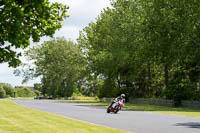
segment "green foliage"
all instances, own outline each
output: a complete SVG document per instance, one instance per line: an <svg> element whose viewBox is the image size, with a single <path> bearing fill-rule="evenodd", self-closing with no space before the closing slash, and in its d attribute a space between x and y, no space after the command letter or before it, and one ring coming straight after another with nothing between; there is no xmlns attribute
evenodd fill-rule
<svg viewBox="0 0 200 133"><path fill-rule="evenodd" d="M45 90L44 92L42 84L38 83L35 83L34 86L34 91L37 96L40 96L41 94L45 95Z"/></svg>
<svg viewBox="0 0 200 133"><path fill-rule="evenodd" d="M38 94L35 94L34 90L32 88L26 87L18 87L16 88L15 89L17 98L18 97L32 97Z"/></svg>
<svg viewBox="0 0 200 133"><path fill-rule="evenodd" d="M105 80L105 81L101 87L99 89L98 96L99 98L106 97L110 98L111 97L112 98L117 96L117 89L114 82L110 79L109 80Z"/></svg>
<svg viewBox="0 0 200 133"><path fill-rule="evenodd" d="M39 86L35 84L35 89L36 89L40 88L43 95L47 94L47 95L55 97L58 97L71 96L77 87L78 86L78 82L82 80L84 77L82 73L85 69L85 63L84 58L81 51L77 45L73 42L71 40L67 40L63 38L57 38L50 41L45 42L40 46L35 47L31 48L27 51L26 50L25 56L30 60L34 60L34 66L28 66L28 64L24 65L29 67L28 68L25 72L26 73L22 73L25 79L25 81L30 79L31 78L35 77L42 76L42 85L38 87Z"/></svg>
<svg viewBox="0 0 200 133"><path fill-rule="evenodd" d="M143 11L139 8L140 4L138 1L129 1L120 0L112 2L113 8L108 8L103 11L99 16L96 23L90 23L88 27L87 27L81 32L78 40L81 47L85 52L89 65L90 72L98 76L101 76L103 80L105 80L104 84L99 91L99 96L107 96L112 97L121 92L122 87L124 84L127 88L133 85L134 80L136 79L135 75L137 74L137 69L141 66L143 62L143 58L139 62L140 57L144 57L140 55L140 44L141 43L138 39L142 37L139 33L135 34L135 33L142 29L139 22L143 21L141 16ZM134 49L139 49L138 52ZM138 20L134 19L138 17ZM143 68L140 69L143 71Z"/></svg>
<svg viewBox="0 0 200 133"><path fill-rule="evenodd" d="M36 0L29 2L31 1L21 0L1 0L0 3L0 46L1 44L0 51L0 63L4 62L8 62L9 66L13 66L14 67L18 66L20 62L19 57L22 54L12 49L17 48L21 48L23 49L30 45L30 38L32 38L34 42L38 42L42 36L52 36L55 32L56 30L61 28L62 24L60 23L68 16L67 12L68 6L57 3L49 4L51 3L47 0Z"/></svg>
<svg viewBox="0 0 200 133"><path fill-rule="evenodd" d="M35 83L34 85L34 89L37 90L41 90L42 88L42 84L38 83Z"/></svg>
<svg viewBox="0 0 200 133"><path fill-rule="evenodd" d="M40 96L41 94L42 93L38 90L34 90L34 92L36 96Z"/></svg>
<svg viewBox="0 0 200 133"><path fill-rule="evenodd" d="M165 90L167 100L168 99L173 99L175 102L175 106L177 106L181 105L181 100L200 100L199 93L200 95L199 91L194 83L191 83L188 77L188 75L186 71L184 72L179 69L178 71L177 69L175 73L174 71L174 75L172 80L170 80L168 89Z"/></svg>
<svg viewBox="0 0 200 133"><path fill-rule="evenodd" d="M8 97L13 97L14 92L14 88L9 84L7 83L0 83L0 87L1 87L5 90L7 98Z"/></svg>
<svg viewBox="0 0 200 133"><path fill-rule="evenodd" d="M79 83L78 88L79 92L85 96L89 96L92 97L97 96L99 88L101 88L103 84L104 81L103 80L99 80L97 77L93 76L90 75L90 72L87 71L90 69L86 69L86 71L84 73L85 78L80 82Z"/></svg>
<svg viewBox="0 0 200 133"><path fill-rule="evenodd" d="M10 84L6 83L0 83L0 88L2 88L1 90L3 98L4 97L32 97L36 95L39 96L41 92L38 90L34 90L33 87L15 86L17 87L13 88ZM5 95L4 93L5 91Z"/></svg>
<svg viewBox="0 0 200 133"><path fill-rule="evenodd" d="M79 88L75 88L73 93L72 96L72 97L76 97L83 96L82 93L77 89Z"/></svg>
<svg viewBox="0 0 200 133"><path fill-rule="evenodd" d="M0 98L5 98L6 96L6 91L2 88L4 87L0 86Z"/></svg>
<svg viewBox="0 0 200 133"><path fill-rule="evenodd" d="M100 97L114 97L120 93L124 93L129 97L165 98L172 99L180 104L182 100L200 100L200 51L200 41L199 37L200 25L199 21L200 15L200 2L196 1L181 0L153 0L149 1L143 0L111 0L112 8L107 8L102 11L96 20L96 22L92 22L81 31L78 40L78 45L62 38L58 38L44 43L40 46L32 48L26 52L26 56L34 63L34 66L28 66L27 71L24 71L24 81L38 76L42 76L42 85L35 85L35 90L41 90L44 96L46 94L55 97L61 97L81 94L90 96L97 95Z"/></svg>
<svg viewBox="0 0 200 133"><path fill-rule="evenodd" d="M113 7L104 9L98 17L96 23L91 23L81 31L78 40L80 46L84 53L88 63L88 72L94 77L104 80L103 85L99 88L99 97L114 95L120 93L125 93L129 96L136 97L158 97L174 99L175 101L199 99L199 87L195 86L200 82L200 67L199 56L200 43L199 34L200 24L198 18L200 17L199 10L200 3L196 1L180 0L154 0L150 1L140 0L113 0L111 3Z"/></svg>

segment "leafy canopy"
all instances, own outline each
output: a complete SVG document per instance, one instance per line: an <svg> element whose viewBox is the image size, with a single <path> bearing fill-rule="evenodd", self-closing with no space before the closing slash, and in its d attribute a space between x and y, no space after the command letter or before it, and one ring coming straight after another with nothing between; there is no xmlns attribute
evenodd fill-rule
<svg viewBox="0 0 200 133"><path fill-rule="evenodd" d="M67 12L68 6L57 3L49 4L51 3L47 0L1 0L0 3L0 63L7 62L9 63L9 66L13 66L14 67L18 66L20 62L19 57L21 53L15 50L19 48L23 49L30 45L30 38L32 38L33 42L38 42L42 36L53 36L53 35L57 29L61 28L62 24L60 23L68 16Z"/></svg>
<svg viewBox="0 0 200 133"><path fill-rule="evenodd" d="M24 72L22 71L25 81L26 81L34 77L36 77L40 76L42 81L42 90L43 94L47 94L54 97L59 96L71 96L74 90L77 86L77 82L82 78L82 73L85 69L85 63L84 58L82 52L79 48L78 45L71 41L63 38L58 38L48 41L44 42L41 46L37 46L29 49L29 50L25 52L25 57L26 57L31 61L32 61L34 65L30 66L27 64L25 65ZM25 68L28 67L28 69Z"/></svg>

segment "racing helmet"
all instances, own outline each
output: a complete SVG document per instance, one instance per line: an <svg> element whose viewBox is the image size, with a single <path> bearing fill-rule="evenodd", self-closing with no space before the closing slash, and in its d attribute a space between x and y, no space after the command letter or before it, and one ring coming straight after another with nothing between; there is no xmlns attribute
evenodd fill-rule
<svg viewBox="0 0 200 133"><path fill-rule="evenodd" d="M121 97L125 98L125 94L121 94Z"/></svg>

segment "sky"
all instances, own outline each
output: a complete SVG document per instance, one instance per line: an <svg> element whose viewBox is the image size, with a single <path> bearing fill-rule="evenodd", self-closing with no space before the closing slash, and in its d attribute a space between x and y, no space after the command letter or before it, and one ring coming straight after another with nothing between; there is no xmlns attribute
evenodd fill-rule
<svg viewBox="0 0 200 133"><path fill-rule="evenodd" d="M110 7L110 0L50 0L50 2L56 2L64 4L69 6L70 7L68 11L68 13L71 15L63 21L63 25L61 29L57 31L54 35L54 37L62 37L69 38L75 41L76 41L76 39L79 35L79 31L83 29L85 27L91 22L95 22L96 19L103 9L103 8ZM0 64L0 82L7 83L11 84L13 87L16 86L22 86L20 85L29 86L33 86L34 83L40 83L40 78L35 79L31 80L24 84L22 84L22 77L18 77L13 74L14 68L9 68L7 63L4 63ZM43 41L50 40L50 38L46 37L42 37L39 43L31 43L31 46L36 45L40 45ZM24 57L21 57L21 60L24 61Z"/></svg>

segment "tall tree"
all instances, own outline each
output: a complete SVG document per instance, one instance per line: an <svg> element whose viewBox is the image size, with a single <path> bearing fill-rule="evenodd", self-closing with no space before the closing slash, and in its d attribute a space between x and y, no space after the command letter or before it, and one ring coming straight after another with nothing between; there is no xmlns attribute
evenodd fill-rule
<svg viewBox="0 0 200 133"><path fill-rule="evenodd" d="M57 38L50 41L45 42L40 46L35 47L31 48L27 51L26 50L25 56L29 58L30 61L33 61L34 66L28 68L25 72L28 71L28 73L24 73L25 80L27 80L35 76L36 77L41 76L42 78L42 82L43 88L42 92L52 96L54 97L61 96L71 96L74 90L77 86L78 85L78 81L82 79L82 72L85 68L85 62L82 53L77 44L69 40L65 40L64 38Z"/></svg>
<svg viewBox="0 0 200 133"><path fill-rule="evenodd" d="M111 3L113 7L105 9L100 14L95 23L91 23L80 33L79 44L85 53L92 74L102 77L105 89L106 93L115 92L116 88L118 88L118 92L125 91L131 96L142 97L167 97L173 99L174 96L178 96L177 92L184 95L180 95L179 99L189 99L185 95L189 87L191 92L199 92L197 88L193 87L199 82L200 67L199 66L199 32L200 22L199 24L200 13L199 2L195 0L190 1L186 0L153 0L149 1L143 0L113 0ZM169 89L170 93L166 94L163 93ZM194 93L190 93L193 95L190 99L194 96Z"/></svg>
<svg viewBox="0 0 200 133"><path fill-rule="evenodd" d="M114 96L122 90L121 86L125 85L127 89L133 86L135 79L138 67L145 62L139 62L139 58L145 57L141 53L142 48L141 45L143 36L139 33L143 30L141 26L144 19L143 16L143 10L140 6L139 1L135 1L131 0L130 1L124 0L119 0L117 1L113 1L112 4L113 8L109 8L105 9L99 16L96 23L90 23L89 26L84 29L80 34L79 43L84 51L86 51L86 55L91 69L94 74L98 75L102 75L106 81L105 89L103 90L109 89L114 93L113 96ZM117 90L113 92L112 89ZM110 82L110 88L109 84Z"/></svg>

